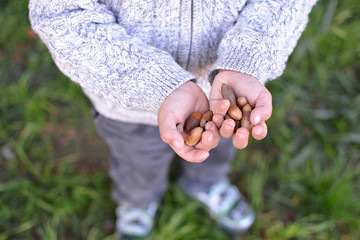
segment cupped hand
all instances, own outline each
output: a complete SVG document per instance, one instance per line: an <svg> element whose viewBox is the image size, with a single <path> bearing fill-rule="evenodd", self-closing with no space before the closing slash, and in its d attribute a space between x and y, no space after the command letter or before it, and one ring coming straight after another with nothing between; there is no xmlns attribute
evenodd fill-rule
<svg viewBox="0 0 360 240"><path fill-rule="evenodd" d="M185 160L192 162L201 162L207 159L209 155L209 151L217 146L220 140L220 135L214 122L210 121L206 125L200 142L193 147L187 146L184 141L185 135L180 133L176 128L179 123L183 124L189 115L194 112L199 111L203 113L209 111L209 103L207 97L198 85L193 82L189 81L179 87L164 100L160 107L158 114L158 123L161 137L164 142L169 144L176 153Z"/></svg>
<svg viewBox="0 0 360 240"><path fill-rule="evenodd" d="M267 126L265 121L269 119L272 113L272 98L271 94L264 85L255 78L249 75L238 72L226 70L221 70L216 76L212 85L210 96L210 107L214 114L213 121L219 129L220 135L225 138L233 137L233 144L235 148L242 149L247 146L250 134L256 139L260 140L266 137L267 133ZM234 91L237 97L243 96L247 98L249 103L253 109L250 116L250 121L253 127L252 127L251 131L243 127L239 128L234 134L235 122L231 119L223 119L230 105L230 101L222 99L221 88L222 83L228 84Z"/></svg>

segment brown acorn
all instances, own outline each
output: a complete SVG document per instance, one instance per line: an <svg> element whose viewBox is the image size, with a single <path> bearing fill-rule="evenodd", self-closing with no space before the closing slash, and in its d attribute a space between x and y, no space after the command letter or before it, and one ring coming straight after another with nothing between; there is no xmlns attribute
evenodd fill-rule
<svg viewBox="0 0 360 240"><path fill-rule="evenodd" d="M190 131L190 132L185 139L185 144L189 146L193 146L199 142L201 138L203 132L203 128L199 126L200 127L196 127Z"/></svg>
<svg viewBox="0 0 360 240"><path fill-rule="evenodd" d="M241 127L244 127L250 130L252 129L252 125L250 121L250 116L252 109L250 105L248 104L247 104L242 108L243 118L241 120Z"/></svg>
<svg viewBox="0 0 360 240"><path fill-rule="evenodd" d="M237 105L239 108L243 108L247 103L248 105L248 102L246 97L239 97L237 100Z"/></svg>
<svg viewBox="0 0 360 240"><path fill-rule="evenodd" d="M193 129L199 126L200 126L200 120L202 116L202 113L200 112L193 112L186 120L184 126L184 132L187 133L188 133Z"/></svg>
<svg viewBox="0 0 360 240"><path fill-rule="evenodd" d="M209 112L204 113L201 118L200 121L200 126L204 128L206 123L212 120L213 114L213 112L211 111L207 111Z"/></svg>
<svg viewBox="0 0 360 240"><path fill-rule="evenodd" d="M242 114L241 110L236 104L237 99L235 94L234 92L228 84L224 83L222 83L221 88L221 92L222 96L224 99L228 99L230 102L230 106L228 110L228 114L235 120L239 120L242 118Z"/></svg>

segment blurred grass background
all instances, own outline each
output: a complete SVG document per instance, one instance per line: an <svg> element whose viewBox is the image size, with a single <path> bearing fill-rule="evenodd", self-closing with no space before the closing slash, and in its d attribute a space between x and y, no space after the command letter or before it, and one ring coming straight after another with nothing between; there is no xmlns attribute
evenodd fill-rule
<svg viewBox="0 0 360 240"><path fill-rule="evenodd" d="M242 239L247 240L320 239L360 240L360 43L360 6L356 0L320 0L311 13L309 24L290 59L285 74L279 79L266 84L273 95L274 112L269 122L269 133L266 139L261 141L252 141L246 150L238 151L231 175L232 181L237 184L256 209L258 216L255 225ZM58 71L45 47L29 27L27 1L0 0L0 13L0 239L114 239L114 204L109 197L110 183L107 173L108 152L104 144L95 133L89 108L90 104L79 88ZM150 239L241 239L237 236L229 236L217 228L198 203L189 200L172 182L165 196L157 218L155 229Z"/></svg>

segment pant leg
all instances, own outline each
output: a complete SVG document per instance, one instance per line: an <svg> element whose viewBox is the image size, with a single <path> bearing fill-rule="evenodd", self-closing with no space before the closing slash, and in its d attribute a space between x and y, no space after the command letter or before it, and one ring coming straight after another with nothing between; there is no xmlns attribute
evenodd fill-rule
<svg viewBox="0 0 360 240"><path fill-rule="evenodd" d="M227 176L230 171L231 167L231 163L235 156L236 150L232 144L232 139L224 139L222 138L218 146L210 151L210 155L208 159L201 163L191 163L181 159L181 163L182 173L179 179L179 184L185 191L190 192L207 191L211 186Z"/></svg>
<svg viewBox="0 0 360 240"><path fill-rule="evenodd" d="M107 143L111 153L111 160L109 170L109 174L113 181L112 198L118 203L124 203L139 207L147 207L150 202L159 201L167 185L167 178L169 166L173 158L174 154L170 146L161 140L158 127L140 124L136 124L117 121L98 115L95 119L95 123L98 133Z"/></svg>

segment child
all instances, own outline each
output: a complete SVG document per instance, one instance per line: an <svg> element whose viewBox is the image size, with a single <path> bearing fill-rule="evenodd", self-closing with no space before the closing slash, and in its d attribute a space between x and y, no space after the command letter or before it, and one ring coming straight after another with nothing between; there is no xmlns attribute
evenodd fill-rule
<svg viewBox="0 0 360 240"><path fill-rule="evenodd" d="M316 0L239 0L229 1L155 0L151 1L141 0L30 0L29 7L32 27L47 46L58 68L72 80L80 85L93 104L97 130L110 147L112 157L109 172L114 183L111 197L118 203L116 228L120 234L141 237L150 233L158 204L166 187L167 172L174 151L184 159L178 183L188 195L202 202L220 226L231 232L242 233L249 229L255 218L254 212L236 187L230 184L226 177L236 149L246 148L250 131L242 127L234 133L235 121L223 118L229 106L228 100L221 100L220 87L223 82L229 84L238 96L245 96L254 108L250 118L253 127L251 134L256 139L263 139L267 134L266 120L272 115L271 95L264 85L269 80L275 79L281 75L287 61L307 23L309 13ZM213 121L207 122L201 141L194 147L185 146L183 138L176 129L176 125L184 122L188 115L195 111L205 112L211 109L214 114Z"/></svg>

